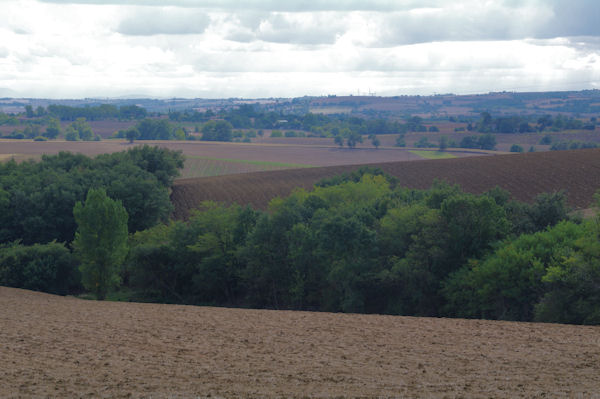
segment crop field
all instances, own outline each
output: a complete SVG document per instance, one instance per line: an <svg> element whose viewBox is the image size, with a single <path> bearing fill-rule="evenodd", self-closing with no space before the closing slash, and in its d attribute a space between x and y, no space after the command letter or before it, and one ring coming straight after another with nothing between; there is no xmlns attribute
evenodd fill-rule
<svg viewBox="0 0 600 399"><path fill-rule="evenodd" d="M354 149L342 148L333 145L329 139L326 143L319 139L280 139L284 141L268 143L233 143L186 141L137 141L133 145L123 140L105 140L97 142L80 142L58 141L35 142L30 140L0 140L0 161L13 158L18 161L26 159L38 159L44 154L56 154L61 151L68 151L92 156L126 150L134 146L148 144L181 151L188 160L181 175L187 178L237 173L318 166L344 165L382 162L423 160L424 158L403 148L383 148L363 147ZM464 151L453 152L457 156L472 156L474 152ZM309 144L305 144L301 140L307 140Z"/></svg>
<svg viewBox="0 0 600 399"><path fill-rule="evenodd" d="M226 159L210 158L188 155L185 161L185 167L182 172L180 178L186 178L216 176L231 174L254 172L258 171L275 170L312 167L310 165L294 164L278 162L258 161L253 161L234 159Z"/></svg>
<svg viewBox="0 0 600 399"><path fill-rule="evenodd" d="M398 178L400 185L413 188L424 189L430 187L435 178L458 184L467 192L480 193L498 186L509 191L516 200L532 201L539 193L565 190L570 205L576 208L586 209L593 201L593 195L600 187L600 149L585 150L561 151L448 159L429 160L417 162L395 162L370 164L382 169ZM320 179L357 169L357 165L345 166L288 170L252 173L194 179L183 179L176 181L171 198L175 206L175 218L185 218L190 210L197 207L204 199L230 203L249 204L264 210L272 198L279 196L287 196L297 187L309 189Z"/></svg>
<svg viewBox="0 0 600 399"><path fill-rule="evenodd" d="M192 306L92 301L0 287L0 398L75 397L151 398L202 397L469 397L515 398L520 397L595 397L600 386L600 327L454 319L217 308Z"/></svg>

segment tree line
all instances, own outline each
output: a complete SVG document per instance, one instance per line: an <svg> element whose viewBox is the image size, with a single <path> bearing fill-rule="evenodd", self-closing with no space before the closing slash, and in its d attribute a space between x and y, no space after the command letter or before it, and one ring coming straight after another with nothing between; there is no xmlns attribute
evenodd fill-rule
<svg viewBox="0 0 600 399"><path fill-rule="evenodd" d="M395 179L376 169L366 168L319 182L312 191L298 190L287 197L274 199L265 213L248 207L207 202L186 221L167 221L168 201L160 207L164 212L148 212L164 193L180 165L178 154L147 147L89 161L68 153L45 158L40 163L8 164L1 169L0 215L11 215L3 225L0 258L0 284L64 294L82 291L82 285L101 298L120 283L132 300L174 303L327 311L600 324L600 224L596 218L584 221L569 216L564 193L542 194L531 205L512 200L507 192L497 188L480 195L465 193L457 186L437 181L428 191L399 187ZM125 190L134 180L126 180L134 165L159 191L137 193L140 186ZM61 185L67 169L75 174L71 182L94 181L65 193L68 185ZM129 172L103 179L98 176L114 168ZM90 228L85 225L104 214L114 215ZM50 200L57 193L63 194L60 211ZM49 185L50 196L38 182L57 181L57 186ZM50 201L47 211L29 206ZM112 235L95 231L105 224ZM100 246L100 236L109 237ZM96 245L112 251L97 251ZM36 188L22 191L29 184Z"/></svg>

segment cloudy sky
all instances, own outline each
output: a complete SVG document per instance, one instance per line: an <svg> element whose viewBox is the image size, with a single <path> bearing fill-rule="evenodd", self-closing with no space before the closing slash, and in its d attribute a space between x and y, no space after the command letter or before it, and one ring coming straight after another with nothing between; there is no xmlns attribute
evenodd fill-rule
<svg viewBox="0 0 600 399"><path fill-rule="evenodd" d="M526 91L600 89L600 1L596 0L290 0L108 0L0 0L0 96L62 98L134 96L226 98L231 97L289 97L312 95L373 93L384 95L451 93L462 94L495 91Z"/></svg>

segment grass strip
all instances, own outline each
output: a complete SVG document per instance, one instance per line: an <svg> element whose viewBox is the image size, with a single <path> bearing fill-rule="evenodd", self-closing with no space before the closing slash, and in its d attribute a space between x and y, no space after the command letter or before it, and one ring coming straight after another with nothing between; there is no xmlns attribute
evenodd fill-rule
<svg viewBox="0 0 600 399"><path fill-rule="evenodd" d="M443 159L456 158L456 156L450 153L446 152L434 151L412 150L409 151L409 152L424 158L429 159Z"/></svg>

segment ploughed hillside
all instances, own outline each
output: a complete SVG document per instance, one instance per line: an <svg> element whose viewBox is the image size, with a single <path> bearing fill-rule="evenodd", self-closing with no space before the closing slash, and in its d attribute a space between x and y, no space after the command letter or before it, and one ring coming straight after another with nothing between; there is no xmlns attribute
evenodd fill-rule
<svg viewBox="0 0 600 399"><path fill-rule="evenodd" d="M593 195L600 187L600 149L589 149L585 150L561 151L418 161L381 163L368 165L380 168L399 179L400 185L413 188L428 188L436 178L459 184L467 192L480 193L497 186L509 191L516 200L531 201L540 193L564 190L567 194L570 205L577 208L586 208L593 202ZM209 200L252 205L257 208L264 209L272 198L279 196L287 196L295 187L311 188L315 182L321 179L357 169L361 164L317 168L282 170L190 179L180 179L175 182L171 198L175 206L175 218L185 218L190 210L197 207L202 201Z"/></svg>
<svg viewBox="0 0 600 399"><path fill-rule="evenodd" d="M0 288L0 397L153 397L332 397L484 397L505 398L528 397L592 397L600 391L600 327L489 321L219 308L171 305L88 301L4 287Z"/></svg>

